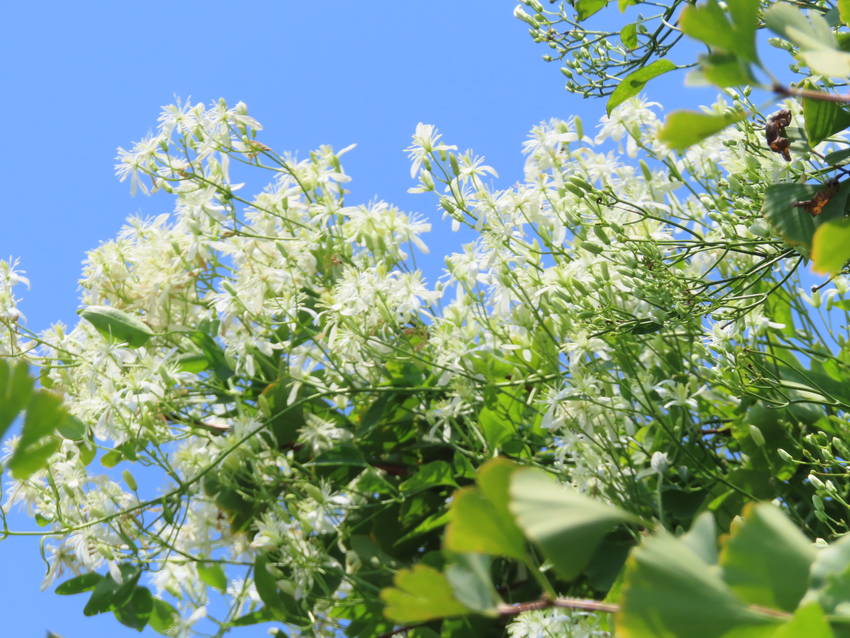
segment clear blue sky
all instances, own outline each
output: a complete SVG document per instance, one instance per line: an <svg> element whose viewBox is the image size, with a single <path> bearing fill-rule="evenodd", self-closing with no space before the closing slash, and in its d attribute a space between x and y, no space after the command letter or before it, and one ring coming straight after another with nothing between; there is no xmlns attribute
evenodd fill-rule
<svg viewBox="0 0 850 638"><path fill-rule="evenodd" d="M40 330L57 320L73 323L77 306L77 281L84 252L114 235L129 214L153 215L168 210L169 199L130 198L129 187L113 178L115 149L141 137L154 125L159 108L177 96L205 102L222 97L231 102L242 100L265 126L263 141L277 150L307 151L326 142L339 148L356 141L358 148L344 158L348 174L353 175L351 203L378 197L431 217L436 229L427 237L437 266L458 241L436 215L433 197L405 193L411 182L404 150L418 121L437 124L448 142L477 150L500 172L499 184L507 186L521 177L520 145L532 125L544 119L581 114L589 131L604 109L600 101L584 102L564 91L557 65L539 61L545 50L530 41L526 25L512 18L512 0L342 1L335 2L150 0L140 3L91 0L87 2L8 2L3 9L4 32L0 46L5 151L0 154L3 206L0 257L19 256L33 287L22 291L29 328ZM81 615L86 596L64 597L38 590L43 571L36 540L10 539L0 543L0 635L12 638L44 638L47 628L66 638L120 638L139 634L118 624L110 614L87 619ZM669 107L682 105L681 76L671 84L677 94L661 85L649 95ZM263 627L231 632L234 637L265 635ZM35 529L26 518L12 517L13 529ZM700 102L694 93L686 103Z"/></svg>

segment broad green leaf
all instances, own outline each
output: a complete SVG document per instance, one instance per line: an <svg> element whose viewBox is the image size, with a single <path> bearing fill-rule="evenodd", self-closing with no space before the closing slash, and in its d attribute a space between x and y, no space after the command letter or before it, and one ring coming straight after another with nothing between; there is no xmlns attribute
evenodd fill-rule
<svg viewBox="0 0 850 638"><path fill-rule="evenodd" d="M61 398L57 395L45 390L38 390L32 394L27 410L20 439L7 465L15 478L22 480L28 478L37 471L43 468L50 456L58 449L60 442L54 433L58 425L67 417L67 412L63 409Z"/></svg>
<svg viewBox="0 0 850 638"><path fill-rule="evenodd" d="M707 511L700 514L694 521L689 531L680 537L680 540L689 547L689 549L699 556L702 561L709 565L713 565L717 563L718 558L717 533L713 515Z"/></svg>
<svg viewBox="0 0 850 638"><path fill-rule="evenodd" d="M457 487L458 485L454 477L453 469L450 463L446 461L433 461L420 467L415 474L400 484L399 489L406 494L411 495L439 486L452 486Z"/></svg>
<svg viewBox="0 0 850 638"><path fill-rule="evenodd" d="M123 455L118 449L113 449L103 455L100 460L101 465L107 468L112 468L124 459Z"/></svg>
<svg viewBox="0 0 850 638"><path fill-rule="evenodd" d="M771 636L779 619L753 611L735 597L716 572L683 542L662 530L644 540L628 559L619 612L616 617L616 635L625 638L719 638L734 630L736 638L744 636L756 638Z"/></svg>
<svg viewBox="0 0 850 638"><path fill-rule="evenodd" d="M624 26L620 31L619 35L622 43L627 50L632 50L638 47L637 28L637 23L631 23Z"/></svg>
<svg viewBox="0 0 850 638"><path fill-rule="evenodd" d="M843 130L850 126L850 112L841 107L839 103L803 98L803 112L805 123L805 129L811 146L813 147L833 134Z"/></svg>
<svg viewBox="0 0 850 638"><path fill-rule="evenodd" d="M108 574L98 582L94 588L91 595L84 608L83 613L87 616L91 616L109 611L115 599L119 586Z"/></svg>
<svg viewBox="0 0 850 638"><path fill-rule="evenodd" d="M825 223L818 227L814 234L812 242L812 249L813 269L818 273L834 275L839 273L850 259L850 219L843 218Z"/></svg>
<svg viewBox="0 0 850 638"><path fill-rule="evenodd" d="M124 342L133 347L143 346L154 334L150 328L138 318L111 306L89 306L79 312L80 316L85 319L102 335L106 338Z"/></svg>
<svg viewBox="0 0 850 638"><path fill-rule="evenodd" d="M813 14L809 14L809 19L794 5L784 2L777 2L768 8L763 15L765 26L773 32L790 40L802 47L809 46L832 45L835 41L833 33L826 22L821 19L811 20Z"/></svg>
<svg viewBox="0 0 850 638"><path fill-rule="evenodd" d="M30 377L26 363L19 361L13 364L10 360L0 358L0 439L21 411L25 409L31 397L34 380Z"/></svg>
<svg viewBox="0 0 850 638"><path fill-rule="evenodd" d="M721 88L745 85L755 83L756 79L752 72L749 64L734 54L724 53L714 53L699 57L700 68L704 78L711 83Z"/></svg>
<svg viewBox="0 0 850 638"><path fill-rule="evenodd" d="M813 564L810 571L809 588L802 603L817 601L822 609L829 614L850 619L850 536L845 536L827 547L818 550Z"/></svg>
<svg viewBox="0 0 850 638"><path fill-rule="evenodd" d="M449 515L448 511L439 511L433 513L420 522L416 527L397 539L396 543L401 544L408 540L424 534L436 528L442 527L448 523L449 519Z"/></svg>
<svg viewBox="0 0 850 638"><path fill-rule="evenodd" d="M779 627L770 638L836 638L822 608L815 602L798 607L791 619Z"/></svg>
<svg viewBox="0 0 850 638"><path fill-rule="evenodd" d="M820 215L815 218L805 208L795 205L799 202L810 200L820 191L824 189L825 185L782 183L769 185L765 193L761 211L763 216L780 236L790 245L802 247L806 253L811 250L813 237L816 227L830 220L842 217L850 190L850 182L843 182Z"/></svg>
<svg viewBox="0 0 850 638"><path fill-rule="evenodd" d="M638 521L635 517L615 507L593 500L558 483L543 471L535 469L519 469L512 474L510 507L520 527L526 534L528 538L537 544L562 578L569 581L579 575L603 537L617 524Z"/></svg>
<svg viewBox="0 0 850 638"><path fill-rule="evenodd" d="M280 590L274 577L268 569L268 560L266 556L261 554L256 557L254 565L254 579L256 590L262 601L277 619L297 624L301 620L305 619L302 611L292 596Z"/></svg>
<svg viewBox="0 0 850 638"><path fill-rule="evenodd" d="M197 568L198 576L202 582L222 592L226 592L227 582L227 578L220 564L216 563L198 563Z"/></svg>
<svg viewBox="0 0 850 638"><path fill-rule="evenodd" d="M101 574L94 572L90 572L72 578L58 585L55 590L55 593L61 595L72 595L92 590L104 577Z"/></svg>
<svg viewBox="0 0 850 638"><path fill-rule="evenodd" d="M834 77L845 77L850 74L850 54L839 50L834 33L822 16L815 12L810 12L807 17L797 8L787 3L778 2L765 11L763 16L765 24L769 29L791 41L799 47L799 56L814 72Z"/></svg>
<svg viewBox="0 0 850 638"><path fill-rule="evenodd" d="M455 493L449 509L449 521L446 530L444 547L451 551L461 553L482 553L512 558L523 561L526 559L525 540L518 529L505 526L503 517L495 505L477 488L470 487L459 490Z"/></svg>
<svg viewBox="0 0 850 638"><path fill-rule="evenodd" d="M490 450L496 450L508 439L513 435L521 419L525 405L506 392L500 392L494 399L488 400L479 413L478 420L484 438Z"/></svg>
<svg viewBox="0 0 850 638"><path fill-rule="evenodd" d="M124 625L140 631L147 625L148 621L151 617L154 609L154 599L148 588L144 587L136 587L133 592L130 598L114 611L116 618Z"/></svg>
<svg viewBox="0 0 850 638"><path fill-rule="evenodd" d="M178 357L177 362L180 370L185 372L196 373L202 372L210 367L210 362L205 354L200 352L189 352Z"/></svg>
<svg viewBox="0 0 850 638"><path fill-rule="evenodd" d="M832 152L828 154L824 157L824 161L828 164L835 165L850 157L850 148L846 148L841 150Z"/></svg>
<svg viewBox="0 0 850 638"><path fill-rule="evenodd" d="M502 602L493 584L490 573L491 565L491 558L483 554L456 554L445 569L445 577L451 585L456 599L465 606L479 613L496 616L496 607Z"/></svg>
<svg viewBox="0 0 850 638"><path fill-rule="evenodd" d="M247 626L264 622L267 622L275 619L274 615L266 606L260 609L241 616L237 618L230 623L233 626Z"/></svg>
<svg viewBox="0 0 850 638"><path fill-rule="evenodd" d="M758 14L759 4L758 0L732 0L728 2L729 16L725 13L716 0L710 0L703 5L686 7L679 20L679 25L684 33L707 44L713 49L718 49L723 52L736 54L748 62L758 62L755 40L755 34L758 22Z"/></svg>
<svg viewBox="0 0 850 638"><path fill-rule="evenodd" d="M280 602L278 599L278 590L276 582L274 578L267 569L268 563L265 555L258 555L255 561L254 570L254 581L257 592L261 600L270 608L280 607Z"/></svg>
<svg viewBox="0 0 850 638"><path fill-rule="evenodd" d="M646 66L634 71L623 79L612 93L606 105L606 110L609 116L614 108L626 100L638 94L649 81L654 78L677 68L675 64L665 59L659 59Z"/></svg>
<svg viewBox="0 0 850 638"><path fill-rule="evenodd" d="M582 21L593 15L606 6L610 0L577 0L575 3L575 7L577 11L579 21Z"/></svg>
<svg viewBox="0 0 850 638"><path fill-rule="evenodd" d="M517 464L503 458L496 458L488 461L478 470L476 480L480 490L493 506L502 528L513 538L523 538L522 533L510 508L511 492L510 494L512 474L520 468Z"/></svg>
<svg viewBox="0 0 850 638"><path fill-rule="evenodd" d="M173 631L179 620L179 614L175 608L168 602L155 597L153 600L153 607L148 621L151 628L158 633L165 635L173 635Z"/></svg>
<svg viewBox="0 0 850 638"><path fill-rule="evenodd" d="M813 546L779 509L769 503L747 507L743 523L736 527L722 549L720 559L724 582L746 603L787 611L794 611L805 593L811 565L815 557Z"/></svg>
<svg viewBox="0 0 850 638"><path fill-rule="evenodd" d="M75 441L80 441L85 438L87 431L86 425L78 418L66 412L64 417L57 426L57 430L63 438Z"/></svg>
<svg viewBox="0 0 850 638"><path fill-rule="evenodd" d="M823 47L819 49L805 49L800 51L800 56L805 63L813 72L832 77L844 78L850 74L850 53L842 52L832 48Z"/></svg>
<svg viewBox="0 0 850 638"><path fill-rule="evenodd" d="M234 373L227 361L225 353L216 341L209 335L202 331L198 330L193 332L189 335L191 340L202 350L214 373L222 382L226 382Z"/></svg>
<svg viewBox="0 0 850 638"><path fill-rule="evenodd" d="M746 118L747 113L740 111L724 114L709 114L692 111L679 110L671 113L666 120L658 135L659 140L665 143L673 149L680 152L729 126Z"/></svg>
<svg viewBox="0 0 850 638"><path fill-rule="evenodd" d="M850 26L850 0L837 0L837 6L840 18L842 23L846 26Z"/></svg>
<svg viewBox="0 0 850 638"><path fill-rule="evenodd" d="M382 590L380 596L386 605L384 612L386 617L398 623L417 623L439 618L469 614L470 610L455 598L451 585L442 573L430 567L419 564L410 569L399 570L393 578L394 586Z"/></svg>

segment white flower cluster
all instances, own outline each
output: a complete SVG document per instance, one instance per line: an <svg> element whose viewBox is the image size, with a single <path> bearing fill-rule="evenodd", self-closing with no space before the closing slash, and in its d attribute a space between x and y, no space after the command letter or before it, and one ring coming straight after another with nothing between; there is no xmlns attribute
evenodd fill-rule
<svg viewBox="0 0 850 638"><path fill-rule="evenodd" d="M530 132L524 182L502 191L487 186L495 171L478 157L444 143L432 125L418 125L409 150L417 191L435 193L453 228L465 223L479 232L478 239L446 258L447 276L435 287L405 264L409 249L428 250L421 237L432 224L381 201L352 207L345 202L340 154L325 146L303 160L277 154L256 139L260 127L243 106L180 104L164 108L157 132L118 154L117 175L139 191L165 190L177 197L173 215L131 220L117 237L88 253L81 282L84 304L109 305L145 321L155 335L141 348L106 338L85 320L69 331L59 325L43 335L44 377L90 430L86 441L65 441L47 470L9 486L6 508L18 501L61 534L49 543L50 581L66 567L77 573L130 561L151 566L153 585L179 599L187 626L207 614L207 592L197 577L197 560L217 560L228 569L228 590L239 613L258 606L250 567L257 552L271 552L268 572L280 588L298 602L322 586L348 597L363 560L346 545L345 527L389 480L405 471L395 460L376 462L339 482L312 475L338 450L353 450L371 430L370 390L391 422L427 428L414 436L419 445L448 445L482 460L507 448L542 458L582 491L621 501L649 474L658 475L663 447L665 475L678 471L676 441L694 437L702 414L737 402L729 393L706 394L706 384L734 365L731 356L716 356L758 337L745 295L707 295L719 278L756 268L780 249L746 230L758 211L740 208L762 181L726 178L741 160L728 143L742 143L743 134L735 132L677 159L654 140L658 122L652 104L635 98L604 119L594 139L585 136L579 118L541 123ZM12 263L0 262L0 354L17 354L13 284L25 282ZM592 620L570 616L575 633L547 633L555 612L526 615L512 624L511 636L600 635ZM271 185L251 199L230 181L230 165L271 172ZM143 467L138 490L102 467L121 460ZM485 409L501 416L502 430L482 430L476 422ZM748 171L781 170L769 153L754 157Z"/></svg>

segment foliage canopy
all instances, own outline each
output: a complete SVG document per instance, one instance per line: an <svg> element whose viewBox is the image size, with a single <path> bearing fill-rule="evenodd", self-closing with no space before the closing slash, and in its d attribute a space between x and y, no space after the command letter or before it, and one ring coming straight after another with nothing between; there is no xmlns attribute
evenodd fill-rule
<svg viewBox="0 0 850 638"><path fill-rule="evenodd" d="M245 105L179 103L163 108L156 132L118 153L117 175L135 191L172 193L175 212L152 219L131 219L116 238L89 252L83 268L80 322L34 335L20 322L13 287L24 281L14 262L0 262L0 435L25 411L21 434L6 439L4 509L23 503L44 531L49 583L62 595L87 594L84 615L112 612L126 626L180 636L274 621L279 635L375 637L590 635L721 637L850 635L848 574L850 386L847 170L848 97L835 92L850 74L849 5L739 1L701 3L582 0L547 9L538 0L524 0L515 13L562 63L569 91L608 97L608 109L593 137L578 118L539 123L528 136L523 179L508 189L494 189L484 159L447 143L432 125L418 124L409 149L413 191L431 195L447 226L473 228L477 238L446 258L445 277L430 285L414 264L432 222L383 202L349 203L341 152L322 146L303 160L268 148ZM658 117L659 105L638 95L658 77L682 68L722 91L714 106ZM764 27L778 36L769 42L790 54L794 83L779 83L757 36ZM694 63L674 63L668 56L685 36L707 48ZM754 87L786 101L766 117L751 100ZM599 31L592 24L607 12L622 12L621 29ZM253 195L231 175L269 182ZM809 261L829 278L813 285Z"/></svg>

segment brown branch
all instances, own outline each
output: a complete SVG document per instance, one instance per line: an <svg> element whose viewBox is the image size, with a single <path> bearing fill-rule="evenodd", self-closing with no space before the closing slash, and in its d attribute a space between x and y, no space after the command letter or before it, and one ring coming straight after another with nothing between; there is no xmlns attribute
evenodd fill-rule
<svg viewBox="0 0 850 638"><path fill-rule="evenodd" d="M539 610L553 607L557 607L590 611L609 613L617 613L620 607L616 604L609 603L588 599L584 599L564 597L559 597L554 599L544 598L537 601L533 601L525 603L511 604L502 604L497 607L497 612L501 615L514 615L528 611Z"/></svg>
<svg viewBox="0 0 850 638"><path fill-rule="evenodd" d="M417 628L428 623L418 623L397 628L385 633L379 635L377 638L392 638L400 634L405 634L409 631Z"/></svg>
<svg viewBox="0 0 850 638"><path fill-rule="evenodd" d="M773 92L781 96L786 96L801 97L816 100L840 103L850 103L850 94L834 94L813 90L794 87L788 87L777 83L772 86Z"/></svg>

